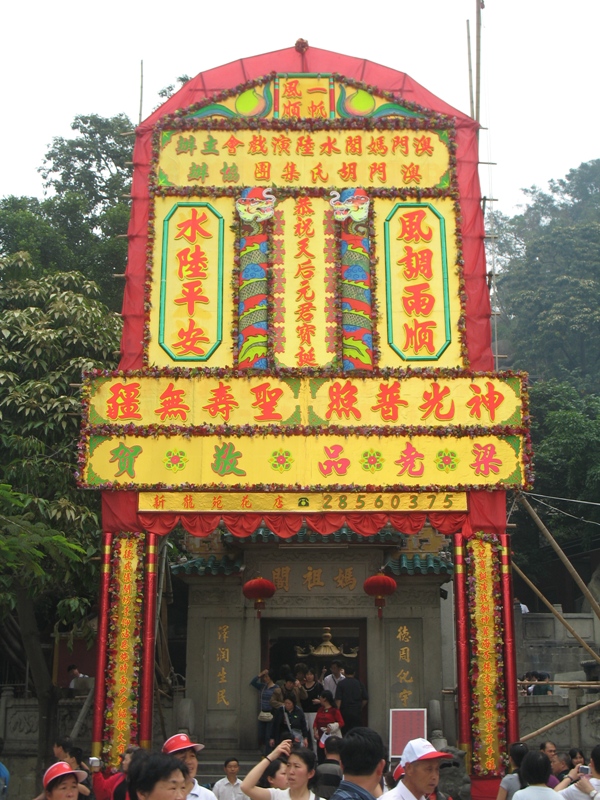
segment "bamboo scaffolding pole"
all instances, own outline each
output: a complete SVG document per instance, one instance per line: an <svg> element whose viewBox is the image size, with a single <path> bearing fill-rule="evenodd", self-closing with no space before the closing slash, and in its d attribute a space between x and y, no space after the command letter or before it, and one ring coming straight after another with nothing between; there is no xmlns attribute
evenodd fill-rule
<svg viewBox="0 0 600 800"><path fill-rule="evenodd" d="M521 736L520 741L525 742L538 736L553 728L582 714L587 711L600 706L600 700L597 700L558 719L542 727L535 731L524 736Z"/></svg>
<svg viewBox="0 0 600 800"><path fill-rule="evenodd" d="M468 62L469 82L470 115L470 116L475 119L474 101L473 78L472 62L471 47L470 24L469 20L466 21L467 31Z"/></svg>
<svg viewBox="0 0 600 800"><path fill-rule="evenodd" d="M476 83L475 90L475 118L477 122L480 122L480 109L481 87L481 10L483 5L482 0L476 0L476 70L475 79Z"/></svg>
<svg viewBox="0 0 600 800"><path fill-rule="evenodd" d="M564 618L545 597L541 592L530 580L515 563L513 559L512 564L512 568L549 609L553 614L586 651L600 664L600 656L590 647Z"/></svg>
<svg viewBox="0 0 600 800"><path fill-rule="evenodd" d="M546 680L542 683L550 685L557 685L557 686L574 688L581 687L600 687L600 681L574 681ZM525 685L527 686L532 685L532 680L520 680L516 682L520 685Z"/></svg>
<svg viewBox="0 0 600 800"><path fill-rule="evenodd" d="M600 606L565 554L552 535L525 497L522 494L517 496L519 501L532 518L539 529L550 544L589 603L597 618L600 619Z"/></svg>

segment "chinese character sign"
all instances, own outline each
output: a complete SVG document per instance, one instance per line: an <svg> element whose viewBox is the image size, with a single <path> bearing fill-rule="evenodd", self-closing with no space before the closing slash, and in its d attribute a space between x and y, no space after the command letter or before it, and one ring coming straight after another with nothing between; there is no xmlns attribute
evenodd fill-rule
<svg viewBox="0 0 600 800"><path fill-rule="evenodd" d="M443 427L448 425L487 428L509 425L512 433L521 422L525 389L519 377L497 373L489 376L463 377L433 379L428 376L394 377L294 379L237 376L192 380L175 377L119 377L97 380L89 385L91 396L86 422L113 426L115 431L131 423L154 426L165 431L175 425L185 428L208 424L253 425L272 428L274 423L285 429L299 424L356 428L364 426L397 428L409 425ZM129 472L134 454L116 447L113 457L120 471Z"/></svg>
<svg viewBox="0 0 600 800"><path fill-rule="evenodd" d="M445 377L389 375L385 376L293 379L228 374L196 381L179 376L139 377L116 372L114 379L104 378L85 386L90 398L85 424L91 438L82 460L84 486L113 484L143 487L186 487L191 491L209 491L216 486L251 489L256 480L264 481L266 475L282 492L318 486L370 486L382 491L435 487L434 492L463 488L523 485L528 482L529 456L527 430L518 424L524 413L524 388L517 376L497 374ZM143 425L152 425L152 438L131 430L131 414ZM158 493L153 501L155 511L165 510L165 496ZM272 511L282 509L285 503L274 494ZM318 442L303 433L308 429L319 436ZM216 509L223 510L223 499L215 496ZM195 508L193 496L187 499L189 511ZM252 510L249 498L241 510Z"/></svg>
<svg viewBox="0 0 600 800"><path fill-rule="evenodd" d="M150 181L154 194L152 271L148 271L150 303L146 335L146 363L166 366L186 363L245 369L366 370L415 360L443 366L464 366L460 344L463 312L456 273L457 220L453 201L442 203L454 182L452 119L416 114L376 93L345 85L331 75L285 74L240 93L229 93L169 128L167 120L157 128L156 165ZM401 259L406 259L406 274L434 272L430 278L410 280L395 304L385 302L386 276L376 293L376 264L392 259L395 272L402 271ZM396 210L390 242L372 221L390 216L390 197L407 206L405 211ZM426 192L433 198L427 220L411 201L411 195ZM403 340L385 335L390 326L400 328ZM414 245L420 230L425 235L423 249ZM401 126L399 119L412 119L412 125ZM433 236L429 217L437 217Z"/></svg>
<svg viewBox="0 0 600 800"><path fill-rule="evenodd" d="M119 763L119 757L135 735L137 727L137 694L141 649L140 633L142 600L140 585L142 581L143 561L143 538L125 534L115 537L112 556L116 565L110 588L108 648L114 653L112 670L107 676L107 702L110 712L106 714L103 740L107 744L102 756L107 762L115 765Z"/></svg>
<svg viewBox="0 0 600 800"><path fill-rule="evenodd" d="M140 370L101 375L87 390L79 483L87 487L129 487L152 492L155 512L166 511L169 490L186 492L186 512L205 506L196 493L210 493L211 511L226 509L223 492L242 492L241 511L252 511L252 493L265 481L274 487L274 512L287 508L286 491L322 495L335 487L339 503L348 486L396 495L429 489L434 496L482 487L529 486L531 478L527 401L520 375L470 371L466 331L473 300L467 291L463 224L460 173L465 164L454 118L405 101L398 92L382 91L330 73L272 73L235 89L224 90L152 123L152 158L148 175L146 272ZM126 325L141 328L140 315L128 315ZM484 340L479 361L489 358Z"/></svg>
<svg viewBox="0 0 600 800"><path fill-rule="evenodd" d="M412 435L372 436L365 440L361 435L321 434L316 442L310 437L300 435L282 436L273 434L232 436L211 434L191 438L181 435L148 437L126 434L119 438L119 449L128 454L129 469L123 472L111 457L115 441L103 435L92 436L84 477L87 486L117 485L144 488L178 488L210 490L217 486L234 489L261 487L267 477L272 486L282 490L298 491L310 486L342 486L349 491L363 489L397 491L412 487L436 491L474 487L491 487L523 485L526 454L522 437L513 435L443 436Z"/></svg>
<svg viewBox="0 0 600 800"><path fill-rule="evenodd" d="M391 203L387 201L381 204L385 219L382 232L385 243L385 280L386 291L385 316L387 323L387 342L392 351L407 364L418 365L438 361L444 353L453 352L457 357L460 352L460 340L452 331L459 309L457 301L458 278L449 249L454 249L447 234L447 225L453 217L447 201L422 203L404 202Z"/></svg>
<svg viewBox="0 0 600 800"><path fill-rule="evenodd" d="M225 283L225 254L227 246L232 247L231 233L225 223L231 212L230 203L217 200L173 201L156 200L159 217L156 224L152 277L150 288L151 305L149 311L150 359L159 363L208 364L230 341L224 342L224 330L229 338L232 312L224 298L225 289L230 297L229 283Z"/></svg>
<svg viewBox="0 0 600 800"><path fill-rule="evenodd" d="M175 132L160 152L159 183L168 186L192 186L200 190L208 186L239 188L258 185L266 186L281 185L298 188L360 185L373 187L394 186L401 188L427 188L441 184L450 167L449 151L442 132L429 130L424 137L430 141L424 150L418 139L423 139L424 132L387 130L365 131L350 126L346 129L305 131L293 129L295 124L300 128L299 119L292 117L284 128L257 130L218 130L216 125L207 130L200 122L198 129L187 136L197 144L192 153L190 146L181 148L181 136Z"/></svg>

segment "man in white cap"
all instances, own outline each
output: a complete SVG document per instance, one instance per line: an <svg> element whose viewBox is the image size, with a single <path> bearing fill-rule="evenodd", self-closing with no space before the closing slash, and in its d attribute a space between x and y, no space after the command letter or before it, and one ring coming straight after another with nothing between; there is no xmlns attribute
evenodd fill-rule
<svg viewBox="0 0 600 800"><path fill-rule="evenodd" d="M437 751L430 742L422 738L411 740L405 746L400 763L404 770L404 778L400 780L397 786L387 794L388 800L422 800L434 792L439 782L440 765L443 758L452 758L452 754Z"/></svg>
<svg viewBox="0 0 600 800"><path fill-rule="evenodd" d="M214 793L208 789L199 785L195 777L198 769L198 759L197 754L200 750L204 749L204 745L199 743L193 743L187 734L176 734L168 739L164 744L161 752L173 755L186 764L189 773L185 783L186 800L216 800Z"/></svg>

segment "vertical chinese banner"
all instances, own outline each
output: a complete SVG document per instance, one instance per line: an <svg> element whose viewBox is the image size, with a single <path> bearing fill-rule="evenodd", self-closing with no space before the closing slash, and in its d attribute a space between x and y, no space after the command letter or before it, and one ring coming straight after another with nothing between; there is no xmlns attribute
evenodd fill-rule
<svg viewBox="0 0 600 800"><path fill-rule="evenodd" d="M225 254L233 255L235 234L226 220L231 220L232 202L231 197L192 200L158 197L154 203L152 270L149 277L145 324L146 328L147 363L173 366L185 363L231 366L233 305L225 300Z"/></svg>
<svg viewBox="0 0 600 800"><path fill-rule="evenodd" d="M333 333L331 329L331 314L324 301L323 286L327 287L325 294L332 298L331 283L327 284L326 248L334 246L330 237L325 235L324 215L327 210L326 202L319 198L300 195L284 200L281 204L285 226L280 240L285 257L285 283L278 282L274 323L276 359L277 366L300 368L329 366L334 360ZM283 324L278 322L283 316Z"/></svg>
<svg viewBox="0 0 600 800"><path fill-rule="evenodd" d="M385 288L385 298L382 292L381 355L380 366L422 366L430 363L440 367L464 365L464 314L461 298L464 294L457 245L456 210L449 199L432 198L427 202L409 202L378 198L376 205L376 240L383 245L383 257L378 261L377 272L379 284Z"/></svg>
<svg viewBox="0 0 600 800"><path fill-rule="evenodd" d="M237 711L239 704L239 680L238 669L240 661L239 640L240 631L237 622L211 620L207 627L207 677L207 710L212 711ZM225 718L221 716L214 718L219 720L220 735L224 735L229 729L232 717ZM208 720L206 725L212 724Z"/></svg>
<svg viewBox="0 0 600 800"><path fill-rule="evenodd" d="M470 648L471 733L473 743L472 766L473 773L477 775L500 775L502 767L502 755L506 750L506 714L504 680L504 667L501 577L501 546L497 536L492 534L476 533L466 542L467 598L470 633Z"/></svg>
<svg viewBox="0 0 600 800"><path fill-rule="evenodd" d="M227 624L222 624L217 627L216 657L216 661L219 665L217 673L217 681L215 701L215 705L227 707L231 704L227 696L228 673L227 672L230 661L230 653L229 640L230 626Z"/></svg>
<svg viewBox="0 0 600 800"><path fill-rule="evenodd" d="M415 667L411 666L414 660L413 655L413 633L407 624L402 623L397 625L395 637L396 643L396 660L394 672L395 672L397 681L397 688L395 702L391 705L402 708L413 707L417 698L413 696L414 682L414 677L411 670Z"/></svg>
<svg viewBox="0 0 600 800"><path fill-rule="evenodd" d="M113 537L110 565L107 650L108 656L105 675L106 697L102 740L103 744L102 759L111 766L119 766L119 756L129 744L138 742L138 697L141 649L142 606L143 602L144 535L140 533L120 533Z"/></svg>

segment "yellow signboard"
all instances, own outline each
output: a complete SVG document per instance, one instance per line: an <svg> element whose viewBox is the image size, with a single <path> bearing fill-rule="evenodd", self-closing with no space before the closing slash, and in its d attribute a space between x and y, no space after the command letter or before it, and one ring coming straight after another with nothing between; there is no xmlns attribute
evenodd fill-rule
<svg viewBox="0 0 600 800"><path fill-rule="evenodd" d="M201 512L278 513L298 512L308 514L332 511L349 513L370 511L374 512L423 511L467 511L467 495L463 492L441 493L367 493L353 492L349 493L281 492L267 493L251 492L139 492L139 512L197 513Z"/></svg>
<svg viewBox="0 0 600 800"><path fill-rule="evenodd" d="M216 487L260 490L264 487L302 491L328 486L337 491L341 489L379 491L385 486L388 491L405 487L472 488L522 485L523 479L524 440L519 436L405 436L323 435L319 436L243 435L238 432L227 436L209 434L193 437L183 435L163 436L91 436L88 457L83 470L83 482L89 486L189 489L208 490Z"/></svg>
<svg viewBox="0 0 600 800"><path fill-rule="evenodd" d="M220 130L199 128L188 132L165 132L157 169L163 186L227 186L276 185L301 187L346 185L415 187L424 188L438 186L449 169L449 148L436 131L389 130L360 131L355 128L309 132L301 130Z"/></svg>
<svg viewBox="0 0 600 800"><path fill-rule="evenodd" d="M484 428L521 425L523 391L520 377L497 375L432 379L428 376L394 377L282 378L233 375L229 377L122 377L95 379L89 382L90 402L86 422L93 425L113 424L115 433L125 425L149 425L165 431L176 425L186 428L211 425L250 425L271 429L275 424L283 429L298 425L327 427L335 425L355 429L374 427L405 428L409 426L477 426Z"/></svg>
<svg viewBox="0 0 600 800"><path fill-rule="evenodd" d="M142 369L128 373L103 373L86 382L80 482L84 486L189 492L236 491L342 492L379 493L429 490L435 495L481 487L527 486L531 478L525 386L521 375L470 372L467 357L467 307L455 120L403 101L399 96L331 74L271 74L162 118L154 127L147 200L148 230L144 316Z"/></svg>

